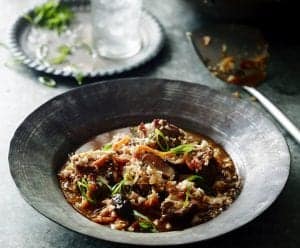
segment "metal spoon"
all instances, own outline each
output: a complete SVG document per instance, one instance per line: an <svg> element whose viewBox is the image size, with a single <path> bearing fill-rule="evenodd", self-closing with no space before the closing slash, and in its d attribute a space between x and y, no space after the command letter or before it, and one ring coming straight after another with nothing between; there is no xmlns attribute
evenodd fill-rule
<svg viewBox="0 0 300 248"><path fill-rule="evenodd" d="M300 131L283 112L255 88L252 86L256 86L266 78L263 70L249 69L245 69L246 73L238 68L231 67L238 64L239 66L246 61L245 67L247 67L248 58L258 58L262 60L267 58L267 45L260 31L254 28L242 25L232 24L206 24L199 30L187 34L189 40L206 67L222 80L226 82L233 80L232 82L240 85L243 89L256 98L269 113L280 123L282 127L286 129L291 136L300 144ZM220 65L220 61L226 62L224 72L219 70L223 64ZM229 73L226 72L226 66L229 67ZM240 74L242 77L235 77ZM264 61L260 64L263 66Z"/></svg>

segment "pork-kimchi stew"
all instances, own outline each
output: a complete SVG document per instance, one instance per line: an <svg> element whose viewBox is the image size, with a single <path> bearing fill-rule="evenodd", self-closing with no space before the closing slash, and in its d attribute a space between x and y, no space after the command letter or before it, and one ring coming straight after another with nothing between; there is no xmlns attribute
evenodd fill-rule
<svg viewBox="0 0 300 248"><path fill-rule="evenodd" d="M180 230L205 222L217 216L235 200L241 189L241 181L236 168L232 160L222 147L210 139L199 134L188 132L162 119L155 119L150 123L142 123L135 127L125 128L98 135L70 156L59 172L58 177L62 191L67 201L79 212L90 220L113 229L135 232L160 232Z"/></svg>

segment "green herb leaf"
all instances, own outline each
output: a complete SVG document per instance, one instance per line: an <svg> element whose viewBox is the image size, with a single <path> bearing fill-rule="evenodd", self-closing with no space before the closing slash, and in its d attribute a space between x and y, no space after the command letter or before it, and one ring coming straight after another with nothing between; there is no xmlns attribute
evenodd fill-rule
<svg viewBox="0 0 300 248"><path fill-rule="evenodd" d="M125 180L124 179L122 180L118 183L113 186L111 190L112 191L112 195L119 194L121 193L123 188L125 184Z"/></svg>
<svg viewBox="0 0 300 248"><path fill-rule="evenodd" d="M191 182L200 183L204 182L204 178L202 176L198 175L193 175L187 178L187 180Z"/></svg>
<svg viewBox="0 0 300 248"><path fill-rule="evenodd" d="M97 182L100 186L105 185L109 190L110 192L112 189L110 185L109 185L106 179L101 176L98 176L96 182L97 180Z"/></svg>
<svg viewBox="0 0 300 248"><path fill-rule="evenodd" d="M151 222L142 220L142 221L137 222L139 223L140 230L141 229L143 231L151 232L155 232L157 231L153 223Z"/></svg>
<svg viewBox="0 0 300 248"><path fill-rule="evenodd" d="M149 221L151 220L146 216L136 210L133 210L133 213L135 217L139 218Z"/></svg>
<svg viewBox="0 0 300 248"><path fill-rule="evenodd" d="M87 179L85 178L80 179L82 180L77 181L77 186L80 192L80 193L84 199L85 199L89 202L93 204L95 204L95 201L87 196L88 187L88 183L89 184Z"/></svg>
<svg viewBox="0 0 300 248"><path fill-rule="evenodd" d="M169 146L165 136L160 130L156 128L154 131L156 142L158 144L162 151L167 151L169 150Z"/></svg>
<svg viewBox="0 0 300 248"><path fill-rule="evenodd" d="M66 29L66 28L70 23L74 17L74 13L68 7L57 0L49 0L49 1L41 5L36 7L33 11L33 12L28 15L25 15L24 18L31 23L38 26L52 30L55 30L60 33L61 32Z"/></svg>
<svg viewBox="0 0 300 248"><path fill-rule="evenodd" d="M108 151L112 149L112 144L110 143L106 143L108 144L103 145L101 149L101 150L106 151Z"/></svg>
<svg viewBox="0 0 300 248"><path fill-rule="evenodd" d="M188 186L186 191L185 194L185 200L183 204L183 208L186 208L189 204L191 195L190 192L191 188L192 187Z"/></svg>
<svg viewBox="0 0 300 248"><path fill-rule="evenodd" d="M213 194L213 191L211 187L207 184L206 179L199 175L193 175L189 177L185 180L191 181L189 182L194 182L195 186L198 187L199 187L207 193L209 194Z"/></svg>
<svg viewBox="0 0 300 248"><path fill-rule="evenodd" d="M40 76L39 78L38 76L38 81L44 85L50 87L56 87L56 81L53 79L48 77L44 77Z"/></svg>
<svg viewBox="0 0 300 248"><path fill-rule="evenodd" d="M68 46L64 44L58 47L58 51L62 54L67 54L65 55L71 54L71 48Z"/></svg>
<svg viewBox="0 0 300 248"><path fill-rule="evenodd" d="M133 213L136 219L138 220L139 226L142 231L153 232L157 232L157 230L153 222L146 216L136 210L133 210Z"/></svg>
<svg viewBox="0 0 300 248"><path fill-rule="evenodd" d="M169 150L170 152L175 154L177 155L181 154L188 153L194 150L195 146L195 144L183 144L181 145L180 145L176 147L172 148Z"/></svg>
<svg viewBox="0 0 300 248"><path fill-rule="evenodd" d="M76 71L74 77L76 80L79 86L80 85L81 85L83 81L84 77L83 73L79 71Z"/></svg>
<svg viewBox="0 0 300 248"><path fill-rule="evenodd" d="M58 56L50 60L51 65L52 64L56 64L56 65L64 63L67 59L68 55L70 55L72 52L71 47L70 47L66 45L63 45L59 46L57 50L58 50Z"/></svg>
<svg viewBox="0 0 300 248"><path fill-rule="evenodd" d="M85 196L88 189L88 182L86 178L82 178L81 180L77 181L77 185L80 192L82 196Z"/></svg>

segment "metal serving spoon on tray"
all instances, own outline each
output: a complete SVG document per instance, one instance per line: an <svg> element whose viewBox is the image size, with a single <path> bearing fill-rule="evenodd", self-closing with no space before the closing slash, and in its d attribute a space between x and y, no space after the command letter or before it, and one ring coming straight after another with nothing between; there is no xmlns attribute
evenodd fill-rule
<svg viewBox="0 0 300 248"><path fill-rule="evenodd" d="M216 76L225 82L239 85L250 94L254 96L271 115L280 123L282 127L286 129L291 136L300 144L300 131L283 112L261 93L255 87L265 79L266 75L266 65L268 58L267 44L264 39L260 31L254 28L248 26L233 24L205 24L200 29L188 34L187 35L197 53L207 68Z"/></svg>

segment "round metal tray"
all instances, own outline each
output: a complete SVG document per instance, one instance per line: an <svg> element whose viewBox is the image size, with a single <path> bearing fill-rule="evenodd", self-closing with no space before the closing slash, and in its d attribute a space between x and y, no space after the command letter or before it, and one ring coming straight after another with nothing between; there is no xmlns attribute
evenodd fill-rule
<svg viewBox="0 0 300 248"><path fill-rule="evenodd" d="M75 19L67 30L59 35L57 32L35 27L26 20L23 15L31 13L32 9L26 12L16 20L11 30L10 37L10 47L13 55L24 64L33 69L50 74L68 77L72 76L75 77L79 70L84 77L90 77L107 76L124 72L140 66L156 56L162 47L164 39L164 33L162 27L156 18L144 10L141 19L141 24L140 31L142 39L142 48L137 54L129 58L123 59L108 59L97 56L88 49L92 43L92 29L90 19L90 6L89 1L64 1L69 6L76 12ZM68 62L62 64L56 65L49 63L49 58L41 58L41 49L44 45L48 51L56 51L59 46L66 44L74 44L75 50L68 58ZM47 56L55 56L53 54Z"/></svg>

